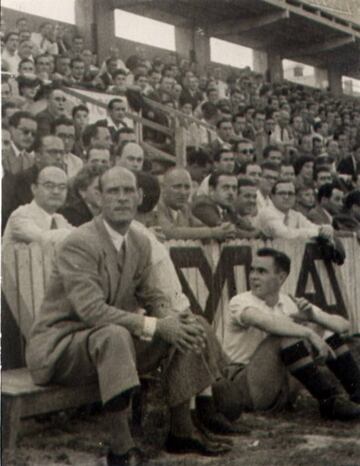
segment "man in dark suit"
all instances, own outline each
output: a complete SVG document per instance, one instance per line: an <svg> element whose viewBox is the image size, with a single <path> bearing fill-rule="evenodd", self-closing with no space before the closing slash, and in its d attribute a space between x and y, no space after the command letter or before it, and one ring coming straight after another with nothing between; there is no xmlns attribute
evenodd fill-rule
<svg viewBox="0 0 360 466"><path fill-rule="evenodd" d="M320 187L317 195L318 205L313 209L309 212L307 218L314 223L318 225L322 225L327 224L332 225L333 221L333 217L341 212L343 208L344 193L341 188L341 186L336 183L326 183Z"/></svg>
<svg viewBox="0 0 360 466"><path fill-rule="evenodd" d="M236 223L236 216L234 212L234 206L237 190L237 179L235 175L219 172L221 173L211 173L209 180L209 196L204 195L196 197L192 206L192 213L207 226L213 227L221 225L224 222Z"/></svg>
<svg viewBox="0 0 360 466"><path fill-rule="evenodd" d="M347 175L351 175L352 178L355 179L356 175L360 169L360 144L357 144L357 145L354 149L353 155L347 157L341 160L339 164L337 169L338 173Z"/></svg>
<svg viewBox="0 0 360 466"><path fill-rule="evenodd" d="M65 93L59 87L55 87L49 91L47 107L36 115L36 119L38 126L38 132L39 136L42 136L50 134L54 123L56 119L66 115L67 108L66 107L67 97Z"/></svg>
<svg viewBox="0 0 360 466"><path fill-rule="evenodd" d="M143 455L135 446L129 428L127 412L133 390L139 386L139 374L152 370L164 362L164 388L172 417L170 433L166 442L167 451L175 453L195 452L210 455L226 452L225 445L210 440L194 428L190 415L189 399L212 385L219 374L220 354L216 354L214 336L208 326L189 312L175 313L170 305L168 297L158 288L151 286L151 246L149 238L131 225L141 198L134 174L122 167L114 167L103 174L100 180L102 215L72 232L61 246L46 295L31 332L27 352L27 363L35 383L42 385L52 382L74 385L98 379L101 398L109 414L111 429L111 449L107 456L107 465L144 465Z"/></svg>
<svg viewBox="0 0 360 466"><path fill-rule="evenodd" d="M128 127L129 123L130 125L132 121L125 117L125 114L127 109L127 105L124 99L118 98L114 98L108 103L107 110L108 115L106 119L98 120L97 123L106 124L109 129L112 139L114 144L117 138L117 133L120 129Z"/></svg>

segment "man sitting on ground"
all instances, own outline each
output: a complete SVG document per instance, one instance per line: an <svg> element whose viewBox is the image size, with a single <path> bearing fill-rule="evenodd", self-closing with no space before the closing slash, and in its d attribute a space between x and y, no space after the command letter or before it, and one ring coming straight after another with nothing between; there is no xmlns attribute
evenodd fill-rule
<svg viewBox="0 0 360 466"><path fill-rule="evenodd" d="M31 187L34 198L30 204L23 205L16 209L11 215L6 226L3 239L3 246L5 247L10 244L39 242L43 244L49 241L56 242L65 238L72 228L72 227L61 214L56 213L65 202L67 190L67 176L62 170L56 167L46 167L40 171L37 178Z"/></svg>
<svg viewBox="0 0 360 466"><path fill-rule="evenodd" d="M258 250L252 262L250 273L250 291L239 294L232 298L229 305L230 317L225 332L224 349L232 361L228 368L228 382L221 381L214 389L214 394L222 406L223 411L235 416L243 408L253 411L258 410L279 409L289 404L292 400L294 391L289 377L289 373L299 381L319 403L320 413L323 418L345 421L360 418L360 370L343 338L349 331L349 322L341 316L326 313L303 298L295 298L281 292L281 287L290 273L290 259L286 254L270 248L264 248ZM320 360L326 363L327 367L342 384L351 400L343 399L335 385L324 371L320 371L317 364ZM227 387L227 397L222 390L220 398L216 390ZM313 330L315 324L320 332Z"/></svg>

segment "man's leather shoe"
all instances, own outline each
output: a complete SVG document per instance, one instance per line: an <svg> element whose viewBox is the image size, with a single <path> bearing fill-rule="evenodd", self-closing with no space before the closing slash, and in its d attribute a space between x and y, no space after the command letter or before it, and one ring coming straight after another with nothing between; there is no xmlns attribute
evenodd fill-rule
<svg viewBox="0 0 360 466"><path fill-rule="evenodd" d="M231 447L228 445L222 445L212 442L199 432L195 432L191 437L180 437L169 434L165 443L165 449L168 453L183 454L191 453L195 453L206 456L218 456L230 451Z"/></svg>
<svg viewBox="0 0 360 466"><path fill-rule="evenodd" d="M107 466L141 466L146 464L146 460L142 452L137 448L131 448L128 452L122 455L115 454L111 451L108 452L107 457Z"/></svg>
<svg viewBox="0 0 360 466"><path fill-rule="evenodd" d="M208 439L213 442L230 446L232 447L234 443L233 442L229 437L226 437L222 435L216 434L208 430L201 422L195 412L193 412L192 415L192 420L195 427Z"/></svg>
<svg viewBox="0 0 360 466"><path fill-rule="evenodd" d="M230 422L222 413L216 413L210 416L200 416L200 421L204 426L208 430L213 433L223 435L233 435L248 434L252 431L249 427L239 422L235 423Z"/></svg>
<svg viewBox="0 0 360 466"><path fill-rule="evenodd" d="M360 408L359 404L355 403L344 398L340 396L337 396L321 401L319 405L321 415L324 419L345 421L360 420Z"/></svg>

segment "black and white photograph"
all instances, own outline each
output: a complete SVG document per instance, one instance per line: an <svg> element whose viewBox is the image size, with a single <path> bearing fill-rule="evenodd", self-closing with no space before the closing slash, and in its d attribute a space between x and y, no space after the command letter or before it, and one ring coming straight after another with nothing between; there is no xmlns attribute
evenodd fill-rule
<svg viewBox="0 0 360 466"><path fill-rule="evenodd" d="M360 0L1 0L0 20L1 60L1 461L2 466L360 466Z"/></svg>

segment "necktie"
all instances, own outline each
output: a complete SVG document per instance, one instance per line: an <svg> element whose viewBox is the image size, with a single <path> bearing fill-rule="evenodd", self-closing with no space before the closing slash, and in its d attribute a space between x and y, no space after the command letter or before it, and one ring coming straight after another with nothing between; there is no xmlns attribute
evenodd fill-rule
<svg viewBox="0 0 360 466"><path fill-rule="evenodd" d="M53 216L52 218L50 228L52 230L53 230L58 228L56 220Z"/></svg>
<svg viewBox="0 0 360 466"><path fill-rule="evenodd" d="M287 226L289 226L289 213L286 213L284 219L284 224Z"/></svg>
<svg viewBox="0 0 360 466"><path fill-rule="evenodd" d="M124 240L118 253L117 258L119 269L121 272L125 263L126 253L126 241Z"/></svg>

